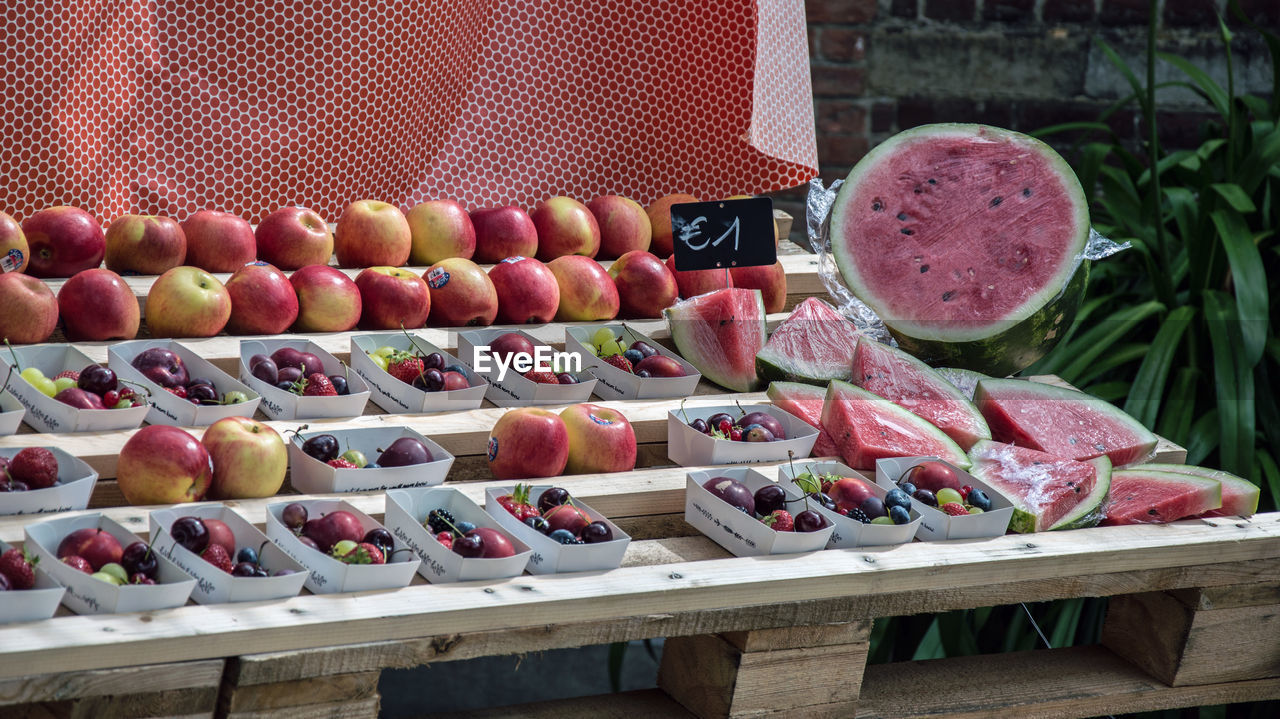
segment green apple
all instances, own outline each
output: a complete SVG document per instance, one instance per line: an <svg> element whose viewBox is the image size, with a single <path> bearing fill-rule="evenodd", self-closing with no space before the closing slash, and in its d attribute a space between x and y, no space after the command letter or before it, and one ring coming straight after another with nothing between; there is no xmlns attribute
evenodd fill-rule
<svg viewBox="0 0 1280 719"><path fill-rule="evenodd" d="M210 272L191 266L180 266L167 271L156 280L148 294L145 313L147 326L153 337L211 337L221 332L229 320L231 312L231 298L224 286Z"/></svg>
<svg viewBox="0 0 1280 719"><path fill-rule="evenodd" d="M284 481L288 462L287 447L280 434L270 427L253 419L244 417L226 417L215 422L205 430L201 442L209 452L213 466L213 476L209 491L212 499L240 499L270 497L279 491Z"/></svg>
<svg viewBox="0 0 1280 719"><path fill-rule="evenodd" d="M367 459L363 453L357 450L349 449L341 455L341 458L347 460L356 465L357 468L364 468L368 463Z"/></svg>

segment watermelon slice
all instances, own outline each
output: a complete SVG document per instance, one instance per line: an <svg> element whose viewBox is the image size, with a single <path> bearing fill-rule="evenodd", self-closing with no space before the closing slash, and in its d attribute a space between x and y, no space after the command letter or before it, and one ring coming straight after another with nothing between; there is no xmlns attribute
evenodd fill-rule
<svg viewBox="0 0 1280 719"><path fill-rule="evenodd" d="M1078 391L1032 381L987 379L979 382L975 392L975 401L997 441L1044 451L1059 457L1084 460L1106 454L1116 468L1147 459L1153 454L1158 438L1136 420L1112 404Z"/></svg>
<svg viewBox="0 0 1280 719"><path fill-rule="evenodd" d="M960 391L968 400L972 401L977 383L989 376L984 374L970 370L958 368L936 368L936 372Z"/></svg>
<svg viewBox="0 0 1280 719"><path fill-rule="evenodd" d="M853 383L912 412L940 429L965 450L981 439L991 439L991 433L980 412L961 392L922 362L908 354L863 336L858 343L853 362Z"/></svg>
<svg viewBox="0 0 1280 719"><path fill-rule="evenodd" d="M852 469L874 470L876 460L884 458L932 456L949 462L962 469L968 468L969 461L963 450L943 432L925 420L891 402L846 382L835 380L829 384L820 421L835 443L838 453Z"/></svg>
<svg viewBox="0 0 1280 719"><path fill-rule="evenodd" d="M766 336L765 316L761 291L736 288L727 288L700 295L680 302L664 310L671 337L680 354L698 369L705 378L728 389L744 392L758 390L759 382L755 369L755 356L765 344Z"/></svg>
<svg viewBox="0 0 1280 719"><path fill-rule="evenodd" d="M1045 143L1020 133L981 125L942 124L921 126L895 135L869 152L850 172L835 201L830 222L833 257L847 286L882 318L903 349L932 364L962 367L1004 376L1020 370L1049 351L1074 317L1082 296L1088 269L1079 260L1089 238L1090 222L1085 194L1069 165Z"/></svg>
<svg viewBox="0 0 1280 719"><path fill-rule="evenodd" d="M970 451L971 473L1007 497L1015 507L1009 530L1022 533L1095 525L1100 517L1098 512L1107 494L1106 485L1110 484L1111 464L1104 456L1085 462L1058 457L1039 451L991 441L979 441ZM1105 486L1097 492L1100 483Z"/></svg>
<svg viewBox="0 0 1280 719"><path fill-rule="evenodd" d="M1204 513L1205 517L1251 516L1257 511L1260 495L1260 488L1248 480L1224 471L1186 465L1158 464L1135 465L1129 469L1159 471L1194 476L1216 480L1222 484L1221 507Z"/></svg>
<svg viewBox="0 0 1280 719"><path fill-rule="evenodd" d="M826 395L826 388L805 383L793 382L772 382L767 389L767 395L774 404L819 429L819 434L811 453L811 457L832 457L839 456L839 451L830 435L821 425L821 418Z"/></svg>
<svg viewBox="0 0 1280 719"><path fill-rule="evenodd" d="M854 325L829 304L818 298L810 297L798 304L787 318L776 328L765 346L756 356L756 371L763 381L796 381L822 385L834 379L848 381L851 376L850 362L860 334Z"/></svg>
<svg viewBox="0 0 1280 719"><path fill-rule="evenodd" d="M1120 525L1150 523L1164 523L1198 515L1220 508L1222 504L1222 483L1214 479L1179 473L1148 469L1132 469L1113 472L1110 498L1107 504L1104 525Z"/></svg>

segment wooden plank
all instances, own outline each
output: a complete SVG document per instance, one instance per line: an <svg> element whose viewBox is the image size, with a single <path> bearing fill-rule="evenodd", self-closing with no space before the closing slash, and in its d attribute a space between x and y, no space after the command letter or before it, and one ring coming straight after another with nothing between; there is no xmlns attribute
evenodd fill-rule
<svg viewBox="0 0 1280 719"><path fill-rule="evenodd" d="M984 655L915 662L874 665L867 667L857 712L859 719L949 717L956 719L1050 719L1114 715L1179 707L1202 706L1280 698L1280 678L1189 687L1168 687L1102 647L1093 646L995 655Z"/></svg>
<svg viewBox="0 0 1280 719"><path fill-rule="evenodd" d="M116 719L169 718L178 717L194 719L198 717L208 718L213 716L218 695L217 687L174 689L162 692L150 692L143 694L131 694L127 693L83 698L59 702L47 703L43 706L59 719Z"/></svg>
<svg viewBox="0 0 1280 719"><path fill-rule="evenodd" d="M1267 605L1280 605L1280 583L1273 582L1215 587L1207 587L1173 591L1169 593L1187 606L1197 609L1225 609L1237 607L1249 607Z"/></svg>
<svg viewBox="0 0 1280 719"><path fill-rule="evenodd" d="M445 713L423 715L423 719L661 719L680 719L694 716L659 690L651 689L598 696L566 699L465 712L452 711Z"/></svg>
<svg viewBox="0 0 1280 719"><path fill-rule="evenodd" d="M271 710L280 710L309 705L338 704L353 704L377 697L380 671L371 671L353 674L339 674L299 679L283 682L245 686L227 684L220 699L219 710L231 715Z"/></svg>
<svg viewBox="0 0 1280 719"><path fill-rule="evenodd" d="M1179 663L1195 611L1163 591L1147 593L1114 597L1109 603L1101 638L1102 645L1166 684L1174 685Z"/></svg>
<svg viewBox="0 0 1280 719"><path fill-rule="evenodd" d="M369 698L353 702L314 704L286 707L281 707L258 711L239 712L225 715L225 719L367 719L377 716L380 704L380 696L374 696Z"/></svg>
<svg viewBox="0 0 1280 719"><path fill-rule="evenodd" d="M757 652L783 648L819 647L867 642L872 623L866 619L858 621L788 627L724 633L720 636L740 651L745 652Z"/></svg>
<svg viewBox="0 0 1280 719"><path fill-rule="evenodd" d="M221 659L84 671L62 671L55 674L30 675L0 680L0 706L49 701L57 701L126 694L128 689L144 688L151 692L161 692L195 688L218 688L223 675L225 662Z"/></svg>

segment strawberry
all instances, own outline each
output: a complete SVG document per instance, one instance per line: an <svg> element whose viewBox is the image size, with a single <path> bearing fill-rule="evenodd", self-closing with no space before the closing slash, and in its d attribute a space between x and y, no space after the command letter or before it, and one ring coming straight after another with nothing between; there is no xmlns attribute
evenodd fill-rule
<svg viewBox="0 0 1280 719"><path fill-rule="evenodd" d="M499 497L498 501L505 509L522 522L531 517L541 516L539 510L531 504L529 495L530 485L526 484L517 484L513 493Z"/></svg>
<svg viewBox="0 0 1280 719"><path fill-rule="evenodd" d="M437 534L435 538L440 543L447 549L451 549L453 540L453 532L443 531Z"/></svg>
<svg viewBox="0 0 1280 719"><path fill-rule="evenodd" d="M772 512L769 516L765 517L761 520L765 525L770 527L776 531L794 531L794 526L793 517L785 510L778 509Z"/></svg>
<svg viewBox="0 0 1280 719"><path fill-rule="evenodd" d="M966 499L973 488L969 485L963 485L960 490L960 493L963 499Z"/></svg>
<svg viewBox="0 0 1280 719"><path fill-rule="evenodd" d="M303 392L303 396L337 396L337 392L328 377L320 373L313 373L307 376Z"/></svg>
<svg viewBox="0 0 1280 719"><path fill-rule="evenodd" d="M71 370L65 370L55 375L53 379L56 380L62 378L70 378L78 382L79 376L79 371Z"/></svg>
<svg viewBox="0 0 1280 719"><path fill-rule="evenodd" d="M953 502L944 503L940 508L941 510L952 516L968 516L968 510L961 504Z"/></svg>
<svg viewBox="0 0 1280 719"><path fill-rule="evenodd" d="M522 375L526 378L537 383L548 384L561 384L554 373L547 371L534 371L532 370Z"/></svg>
<svg viewBox="0 0 1280 719"><path fill-rule="evenodd" d="M342 562L349 564L385 564L385 558L381 550L372 543L362 542L345 555L339 558Z"/></svg>
<svg viewBox="0 0 1280 719"><path fill-rule="evenodd" d="M220 544L211 543L200 555L206 561L225 572L229 574L233 568L233 563L230 555L225 548Z"/></svg>
<svg viewBox="0 0 1280 719"><path fill-rule="evenodd" d="M424 362L422 358L408 352L396 352L388 357L388 373L407 384L412 384L414 379L421 375L424 370Z"/></svg>
<svg viewBox="0 0 1280 719"><path fill-rule="evenodd" d="M606 363L615 367L628 373L634 373L632 364L628 359L621 355L612 355L607 357L603 358Z"/></svg>
<svg viewBox="0 0 1280 719"><path fill-rule="evenodd" d="M350 469L354 469L358 468L356 464L347 459L340 457L332 459L327 462L330 466L337 468Z"/></svg>
<svg viewBox="0 0 1280 719"><path fill-rule="evenodd" d="M29 447L21 450L10 460L7 469L9 477L23 482L31 489L41 489L51 487L58 481L58 468L57 459L49 449L41 447Z"/></svg>
<svg viewBox="0 0 1280 719"><path fill-rule="evenodd" d="M732 427L729 433L729 438L733 441L742 441L742 433L741 429L737 427Z"/></svg>
<svg viewBox="0 0 1280 719"><path fill-rule="evenodd" d="M0 573L6 577L14 589L29 589L33 587L35 582L34 567L39 560L28 555L22 549L12 548L0 556Z"/></svg>

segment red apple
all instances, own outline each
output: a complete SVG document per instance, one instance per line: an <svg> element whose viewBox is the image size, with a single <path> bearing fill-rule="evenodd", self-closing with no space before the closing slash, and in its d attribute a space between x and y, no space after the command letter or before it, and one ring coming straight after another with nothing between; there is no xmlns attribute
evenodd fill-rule
<svg viewBox="0 0 1280 719"><path fill-rule="evenodd" d="M30 260L30 249L21 227L18 222L9 215L0 210L0 262L5 272L23 272Z"/></svg>
<svg viewBox="0 0 1280 719"><path fill-rule="evenodd" d="M876 496L870 484L861 478L845 477L834 482L827 494L841 508L848 510L861 507L862 503L867 499Z"/></svg>
<svg viewBox="0 0 1280 719"><path fill-rule="evenodd" d="M137 354L130 364L149 380L165 388L185 387L188 383L190 376L187 368L181 357L171 350L164 347L150 347Z"/></svg>
<svg viewBox="0 0 1280 719"><path fill-rule="evenodd" d="M642 370L648 371L652 377L680 377L685 376L686 372L681 364L674 359L660 354L656 354L642 359L634 365L633 369L636 373Z"/></svg>
<svg viewBox="0 0 1280 719"><path fill-rule="evenodd" d="M535 351L535 346L527 337L514 332L501 334L489 343L489 354L498 361L504 364L510 364L512 355L521 353L533 356Z"/></svg>
<svg viewBox="0 0 1280 719"><path fill-rule="evenodd" d="M298 299L299 313L292 329L297 332L333 332L346 331L355 327L361 316L362 306L360 290L348 276L336 268L324 265L309 265L293 273L289 278Z"/></svg>
<svg viewBox="0 0 1280 719"><path fill-rule="evenodd" d="M334 247L339 267L360 268L378 266L400 267L408 261L412 245L410 228L403 213L394 205L372 200L361 200L348 205L337 223L334 240Z"/></svg>
<svg viewBox="0 0 1280 719"><path fill-rule="evenodd" d="M949 488L958 491L962 488L962 483L955 470L944 463L937 461L927 461L913 467L907 471L899 481L904 481L915 485L919 489L926 489L935 493L944 488Z"/></svg>
<svg viewBox="0 0 1280 719"><path fill-rule="evenodd" d="M442 374L443 380L442 391L451 391L459 389L465 389L471 386L469 381L464 374L454 371L447 371Z"/></svg>
<svg viewBox="0 0 1280 719"><path fill-rule="evenodd" d="M478 527L468 533L481 537L484 543L480 558L502 558L514 556L515 550L508 538L503 534L495 529L484 527Z"/></svg>
<svg viewBox="0 0 1280 719"><path fill-rule="evenodd" d="M357 276L355 283L360 292L362 308L359 327L370 330L415 329L424 326L431 307L431 297L426 282L410 270L387 266L366 268Z"/></svg>
<svg viewBox="0 0 1280 719"><path fill-rule="evenodd" d="M544 263L530 257L516 256L507 258L490 268L488 275L494 286L498 301L497 321L504 324L539 324L550 322L559 308L560 292L556 277Z"/></svg>
<svg viewBox="0 0 1280 719"><path fill-rule="evenodd" d="M107 268L115 272L157 275L182 264L187 252L187 241L181 226L172 218L160 216L125 215L111 222L105 234L105 263Z"/></svg>
<svg viewBox="0 0 1280 719"><path fill-rule="evenodd" d="M580 255L592 258L598 253L600 244L600 232L595 218L585 205L575 199L561 196L550 198L534 209L530 216L538 235L537 259L547 262L566 255Z"/></svg>
<svg viewBox="0 0 1280 719"><path fill-rule="evenodd" d="M213 472L209 451L193 436L180 428L167 425L147 425L136 431L119 451L116 473L117 483L127 502L134 505L171 504L203 500L210 486Z"/></svg>
<svg viewBox="0 0 1280 719"><path fill-rule="evenodd" d="M180 264L199 268L209 272L233 272L246 264L255 260L257 255L256 239L252 227L245 219L230 213L208 210L203 210L191 214L180 224L186 239L186 256Z"/></svg>
<svg viewBox="0 0 1280 719"><path fill-rule="evenodd" d="M697 198L687 194L671 194L658 199L648 206L645 210L651 225L651 242L648 250L661 258L666 258L672 255L674 246L670 213L671 205L698 202Z"/></svg>
<svg viewBox="0 0 1280 719"><path fill-rule="evenodd" d="M412 246L410 256L411 264L421 266L433 265L450 258L470 259L476 251L476 233L470 217L462 205L452 200L442 199L421 203L410 210L406 216L411 232Z"/></svg>
<svg viewBox="0 0 1280 719"><path fill-rule="evenodd" d="M299 311L298 298L288 278L277 268L264 262L255 262L246 265L235 271L225 285L231 304L231 312L226 327L228 333L250 335L278 334L286 331L296 318Z"/></svg>
<svg viewBox="0 0 1280 719"><path fill-rule="evenodd" d="M57 393L53 398L57 401L79 409L94 410L107 409L99 395L77 387L69 387Z"/></svg>
<svg viewBox="0 0 1280 719"><path fill-rule="evenodd" d="M60 543L56 553L59 559L66 557L76 556L86 560L95 573L105 565L111 563L119 563L123 554L123 548L117 539L107 531L99 528L83 528L71 532Z"/></svg>
<svg viewBox="0 0 1280 719"><path fill-rule="evenodd" d="M309 519L303 527L302 535L313 540L321 551L327 553L338 542L346 540L358 542L363 538L365 532L358 518L351 513L344 510L339 510L317 518Z"/></svg>
<svg viewBox="0 0 1280 719"><path fill-rule="evenodd" d="M785 272L781 260L772 265L760 266L734 267L730 269L733 287L761 290L766 313L779 313L785 309L787 297L787 284Z"/></svg>
<svg viewBox="0 0 1280 719"><path fill-rule="evenodd" d="M431 311L427 323L434 327L488 326L494 322L498 309L498 297L493 283L488 274L478 265L468 259L457 257L442 260L431 266L423 275L431 295Z"/></svg>
<svg viewBox="0 0 1280 719"><path fill-rule="evenodd" d="M635 250L624 254L612 263L608 271L613 280L619 296L619 316L626 318L646 318L657 319L662 317L662 310L674 304L679 295L676 277L659 258L647 251Z"/></svg>
<svg viewBox="0 0 1280 719"><path fill-rule="evenodd" d="M555 278L559 288L559 305L555 319L559 321L597 321L614 319L619 311L619 295L613 280L600 264L591 258L579 255L565 255L552 260L547 266Z"/></svg>
<svg viewBox="0 0 1280 719"><path fill-rule="evenodd" d="M334 250L334 239L324 219L312 210L299 207L285 207L272 212L258 224L255 233L258 257L282 270L295 270L310 264L328 264Z"/></svg>
<svg viewBox="0 0 1280 719"><path fill-rule="evenodd" d="M17 271L0 273L0 307L5 308L0 313L0 338L15 344L27 344L45 342L56 328L59 316L59 304L57 298L47 284L41 280Z"/></svg>
<svg viewBox="0 0 1280 719"><path fill-rule="evenodd" d="M126 340L135 338L139 331L141 312L138 300L134 292L119 275L107 269L89 269L78 273L64 283L58 294L58 304L68 340L77 341L97 341L119 339Z"/></svg>
<svg viewBox="0 0 1280 719"><path fill-rule="evenodd" d="M210 425L203 434L201 441L209 453L214 468L209 495L214 499L240 499L270 497L279 491L285 479L288 463L287 447L279 434L272 428L253 419L242 417L226 417Z"/></svg>
<svg viewBox="0 0 1280 719"><path fill-rule="evenodd" d="M225 522L217 519L202 519L205 525L209 535L209 545L219 545L226 549L229 555L234 557L237 551L235 539L233 532Z"/></svg>
<svg viewBox="0 0 1280 719"><path fill-rule="evenodd" d="M476 210L470 213L476 237L476 247L472 259L481 264L495 263L509 257L520 256L534 257L538 252L538 232L528 214L520 207L508 206Z"/></svg>
<svg viewBox="0 0 1280 719"><path fill-rule="evenodd" d="M622 472L634 469L637 455L636 439L632 427L624 415L615 410L594 404L585 403L570 406L560 413L568 434L569 449L565 472L570 474Z"/></svg>
<svg viewBox="0 0 1280 719"><path fill-rule="evenodd" d="M148 329L153 337L212 337L223 330L231 316L231 298L224 286L209 272L194 266L180 266L167 271L154 282L148 294L145 314Z"/></svg>
<svg viewBox="0 0 1280 719"><path fill-rule="evenodd" d="M44 209L35 213L23 222L21 228L30 250L30 259L25 272L39 278L55 278L70 277L80 271L98 267L102 261L105 250L105 238L101 225L92 215L78 208L65 206Z"/></svg>
<svg viewBox="0 0 1280 719"><path fill-rule="evenodd" d="M487 455L491 472L496 479L552 477L559 475L567 464L569 439L565 423L558 414L542 409L530 407L510 410L501 416L489 434Z"/></svg>
<svg viewBox="0 0 1280 719"><path fill-rule="evenodd" d="M733 286L730 272L720 269L685 271L679 271L675 269L675 258L672 254L666 261L666 265L676 281L680 297L686 299L716 290Z"/></svg>
<svg viewBox="0 0 1280 719"><path fill-rule="evenodd" d="M606 195L595 198L586 205L596 219L600 234L600 249L596 256L599 260L618 258L630 252L649 250L652 234L652 229L648 216L639 204L628 198L616 195Z"/></svg>
<svg viewBox="0 0 1280 719"><path fill-rule="evenodd" d="M569 504L561 504L553 507L543 515L550 526L550 532L559 529L564 529L577 536L582 529L592 521L590 517L584 510Z"/></svg>

